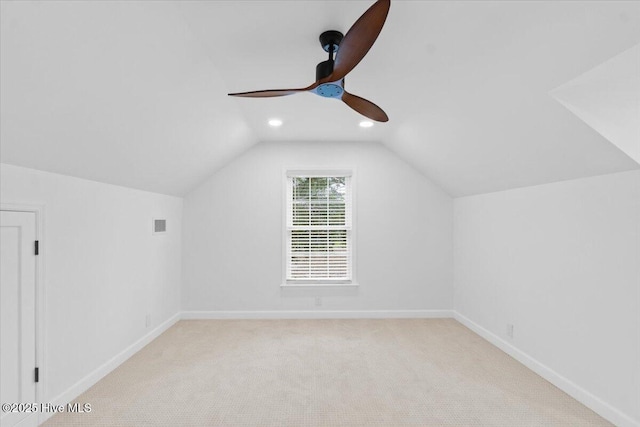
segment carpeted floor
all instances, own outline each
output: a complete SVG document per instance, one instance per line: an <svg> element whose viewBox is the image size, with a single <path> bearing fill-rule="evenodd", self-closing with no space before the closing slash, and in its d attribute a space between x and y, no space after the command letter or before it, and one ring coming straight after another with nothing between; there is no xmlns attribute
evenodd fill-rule
<svg viewBox="0 0 640 427"><path fill-rule="evenodd" d="M611 426L606 421L454 320L450 319L387 319L383 320L200 320L179 322L78 398L76 402L93 404L89 414L57 414L45 426L296 426L509 426Z"/></svg>

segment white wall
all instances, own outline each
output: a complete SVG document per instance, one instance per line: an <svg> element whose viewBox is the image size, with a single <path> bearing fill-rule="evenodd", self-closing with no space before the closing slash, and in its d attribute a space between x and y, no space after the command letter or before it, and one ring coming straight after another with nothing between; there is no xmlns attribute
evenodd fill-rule
<svg viewBox="0 0 640 427"><path fill-rule="evenodd" d="M1 203L28 203L45 204L44 240L41 244L45 265L45 324L46 332L45 365L41 367L45 393L42 402L50 402L160 324L179 311L181 272L181 221L182 199L3 164L1 168ZM168 234L153 236L151 230L153 217L168 219ZM151 326L145 329L145 316L151 314Z"/></svg>
<svg viewBox="0 0 640 427"><path fill-rule="evenodd" d="M372 142L339 143L335 142L262 142L213 176L185 198L182 308L187 311L358 310L419 310L452 309L452 201L450 197L380 144ZM355 168L356 238L356 268L358 288L281 289L282 273L284 170L288 167ZM314 307L315 296L322 297L322 307Z"/></svg>
<svg viewBox="0 0 640 427"><path fill-rule="evenodd" d="M617 418L640 420L640 170L456 199L454 203L454 268L455 310L506 341L627 416ZM507 323L514 324L514 335L511 341L505 332Z"/></svg>

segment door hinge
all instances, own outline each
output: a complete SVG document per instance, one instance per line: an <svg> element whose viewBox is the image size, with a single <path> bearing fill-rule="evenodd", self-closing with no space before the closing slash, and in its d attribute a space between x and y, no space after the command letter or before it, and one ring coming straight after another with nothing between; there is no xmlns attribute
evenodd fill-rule
<svg viewBox="0 0 640 427"><path fill-rule="evenodd" d="M34 243L34 251L35 255L39 255L39 242L37 239Z"/></svg>
<svg viewBox="0 0 640 427"><path fill-rule="evenodd" d="M37 366L35 369L34 375L34 379L37 384L39 381L39 369Z"/></svg>

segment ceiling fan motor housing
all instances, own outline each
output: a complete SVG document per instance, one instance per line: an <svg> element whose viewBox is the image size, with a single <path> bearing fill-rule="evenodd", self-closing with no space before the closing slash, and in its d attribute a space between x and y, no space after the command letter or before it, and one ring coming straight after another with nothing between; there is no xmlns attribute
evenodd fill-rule
<svg viewBox="0 0 640 427"><path fill-rule="evenodd" d="M345 90L343 89L344 83L344 79L338 80L340 81L324 83L318 86L314 91L318 95L329 98L340 98ZM316 82L328 76L333 72L334 62L333 60L327 60L318 64L316 68Z"/></svg>
<svg viewBox="0 0 640 427"><path fill-rule="evenodd" d="M328 98L341 98L344 92L343 85L343 80L338 82L330 83L326 83L319 86L314 91L319 95Z"/></svg>
<svg viewBox="0 0 640 427"><path fill-rule="evenodd" d="M316 81L318 81L324 78L329 76L333 71L334 67L334 61L335 60L332 59L325 61L319 63L316 67Z"/></svg>
<svg viewBox="0 0 640 427"><path fill-rule="evenodd" d="M325 51L329 53L329 59L320 63L316 67L316 82L327 77L333 72L334 66L334 62L333 55L338 51L339 45L343 38L343 34L341 32L334 30L330 30L322 33L319 37L320 44ZM343 80L332 82L322 84L315 89L316 93L321 96L331 98L340 98L344 92L343 85Z"/></svg>

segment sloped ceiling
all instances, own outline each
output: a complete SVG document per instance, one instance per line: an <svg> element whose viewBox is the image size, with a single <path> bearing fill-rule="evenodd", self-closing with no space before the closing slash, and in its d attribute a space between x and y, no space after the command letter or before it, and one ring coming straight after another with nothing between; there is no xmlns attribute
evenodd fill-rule
<svg viewBox="0 0 640 427"><path fill-rule="evenodd" d="M2 2L0 160L9 163L163 193L182 195L247 148L260 141L379 140L451 194L461 196L639 168L628 155L554 99L549 92L640 42L640 2L439 2L393 1L387 23L374 48L347 78L347 89L382 106L392 120L369 129L358 128L360 117L341 103L309 94L269 99L238 99L226 97L226 92L308 85L314 79L315 64L326 59L316 37L326 29L347 30L372 1L269 1L95 2ZM279 129L268 128L266 120L279 116L286 123Z"/></svg>
<svg viewBox="0 0 640 427"><path fill-rule="evenodd" d="M552 91L552 96L568 109L637 162L640 163L640 44L620 54Z"/></svg>
<svg viewBox="0 0 640 427"><path fill-rule="evenodd" d="M170 4L145 2L128 2L37 1L33 2L2 2L1 65L1 157L3 162L166 194L182 195L210 174L257 141L235 102L225 96L226 88L214 64L182 20L176 18Z"/></svg>

